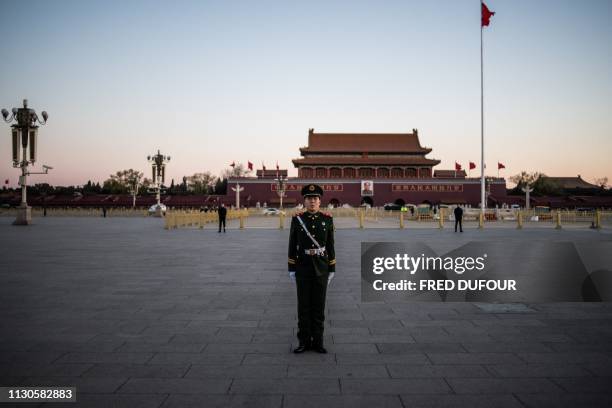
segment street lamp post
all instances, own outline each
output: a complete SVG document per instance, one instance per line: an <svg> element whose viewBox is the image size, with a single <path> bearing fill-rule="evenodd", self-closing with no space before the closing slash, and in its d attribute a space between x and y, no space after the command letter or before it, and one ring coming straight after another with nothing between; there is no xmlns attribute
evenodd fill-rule
<svg viewBox="0 0 612 408"><path fill-rule="evenodd" d="M530 193L535 189L528 184L525 185L525 186L521 188L522 191L526 193L525 204L525 209L528 210L530 209Z"/></svg>
<svg viewBox="0 0 612 408"><path fill-rule="evenodd" d="M280 201L280 210L282 210L283 206L283 198L285 194L286 189L286 185L287 179L281 175L278 175L276 179L275 178L277 189L277 193L279 197Z"/></svg>
<svg viewBox="0 0 612 408"><path fill-rule="evenodd" d="M236 187L231 187L232 190L236 192L236 209L240 209L240 192L244 190L244 187L241 187L239 183L238 184L237 182Z"/></svg>
<svg viewBox="0 0 612 408"><path fill-rule="evenodd" d="M8 123L15 120L16 124L11 125L12 143L12 159L14 168L21 168L21 175L19 179L19 184L21 187L21 202L14 225L30 225L32 221L31 218L31 208L27 204L27 176L33 174L47 174L52 167L43 164L43 172L28 172L28 166L35 163L37 155L37 139L38 127L36 121L41 125L45 125L49 116L46 111L41 111L42 122L36 112L27 106L27 99L23 99L23 108L13 108L11 114L5 109L1 110L4 121Z"/></svg>
<svg viewBox="0 0 612 408"><path fill-rule="evenodd" d="M161 217L165 211L162 210L161 201L161 187L165 180L165 173L166 163L170 161L170 156L163 156L158 149L158 153L152 156L147 156L147 160L151 163L152 167L152 180L154 187L156 195L156 207L155 216Z"/></svg>

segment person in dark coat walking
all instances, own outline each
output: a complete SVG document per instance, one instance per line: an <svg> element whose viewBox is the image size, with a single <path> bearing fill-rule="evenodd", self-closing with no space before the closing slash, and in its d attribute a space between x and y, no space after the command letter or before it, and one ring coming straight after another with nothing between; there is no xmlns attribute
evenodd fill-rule
<svg viewBox="0 0 612 408"><path fill-rule="evenodd" d="M223 226L223 231L225 234L226 230L226 221L227 209L223 203L222 203L218 209L219 224L219 228L218 232L221 233L221 229Z"/></svg>
<svg viewBox="0 0 612 408"><path fill-rule="evenodd" d="M301 353L311 349L319 353L328 353L323 344L324 316L327 287L335 273L334 225L331 214L319 211L323 190L319 185L309 184L302 189L302 193L307 211L297 214L292 217L289 239L288 258L288 266L289 276L297 283L298 311L298 347L293 350L294 353Z"/></svg>
<svg viewBox="0 0 612 408"><path fill-rule="evenodd" d="M464 232L462 230L462 221L463 211L458 204L454 210L455 224L455 232L457 232L457 225L459 225L460 231L460 232Z"/></svg>

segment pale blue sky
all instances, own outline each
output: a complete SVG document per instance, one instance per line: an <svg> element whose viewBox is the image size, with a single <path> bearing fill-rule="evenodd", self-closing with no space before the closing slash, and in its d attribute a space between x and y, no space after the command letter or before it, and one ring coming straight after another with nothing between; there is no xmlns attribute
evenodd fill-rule
<svg viewBox="0 0 612 408"><path fill-rule="evenodd" d="M422 144L434 148L429 157L443 160L437 168L452 168L455 162L480 161L480 17L479 0L404 1L158 1L56 1L12 2L1 0L0 33L4 52L0 64L0 107L12 108L28 97L32 108L49 111L49 124L40 130L39 161L56 167L50 176L34 176L34 180L62 184L84 184L87 180L102 181L112 172L129 167L149 172L146 156L158 150L173 157L167 173L175 179L206 170L218 175L232 160L273 167L276 161L295 174L291 159L299 157L298 147L306 145L308 128L328 132L408 132L418 127ZM612 174L609 158L612 152L612 1L491 0L486 3L496 13L485 31L485 127L487 161L493 175L497 160L507 165L506 177L525 169L560 176L582 175L587 180ZM11 168L8 125L2 124L0 177L16 184L17 170Z"/></svg>

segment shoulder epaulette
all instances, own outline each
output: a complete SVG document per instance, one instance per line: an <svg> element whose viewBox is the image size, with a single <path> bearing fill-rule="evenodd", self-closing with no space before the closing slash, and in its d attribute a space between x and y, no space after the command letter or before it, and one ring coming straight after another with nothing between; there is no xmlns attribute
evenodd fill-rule
<svg viewBox="0 0 612 408"><path fill-rule="evenodd" d="M329 212L322 212L324 215L331 218L332 216L333 215Z"/></svg>

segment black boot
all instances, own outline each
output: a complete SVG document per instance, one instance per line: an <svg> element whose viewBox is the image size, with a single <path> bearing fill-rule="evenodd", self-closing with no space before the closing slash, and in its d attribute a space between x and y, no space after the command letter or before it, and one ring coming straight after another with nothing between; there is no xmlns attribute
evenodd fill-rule
<svg viewBox="0 0 612 408"><path fill-rule="evenodd" d="M293 353L299 354L311 349L311 345L310 342L304 342L300 341L298 347L293 350Z"/></svg>
<svg viewBox="0 0 612 408"><path fill-rule="evenodd" d="M327 353L327 350L324 348L322 340L320 341L316 340L318 341L314 341L312 345L312 349L317 352L323 354Z"/></svg>

